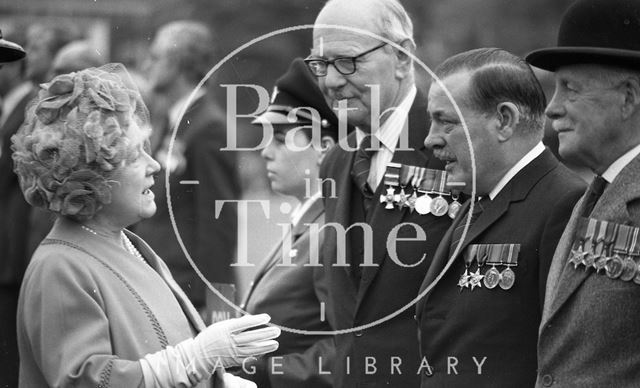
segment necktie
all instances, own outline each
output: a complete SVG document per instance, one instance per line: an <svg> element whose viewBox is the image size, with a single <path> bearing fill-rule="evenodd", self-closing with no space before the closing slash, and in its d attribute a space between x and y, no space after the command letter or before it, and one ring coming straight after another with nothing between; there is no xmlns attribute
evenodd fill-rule
<svg viewBox="0 0 640 388"><path fill-rule="evenodd" d="M450 255L454 252L456 247L459 243L462 237L468 215L468 210L464 215L460 222L456 227L453 232L452 237L449 253ZM473 224L479 217L487 203L487 199L483 198L482 200L476 200L470 222L470 225L467 234L467 236Z"/></svg>
<svg viewBox="0 0 640 388"><path fill-rule="evenodd" d="M582 216L586 217L590 216L598 200L604 191L608 183L603 177L598 175L594 178L589 187L587 193L585 200L585 204Z"/></svg>
<svg viewBox="0 0 640 388"><path fill-rule="evenodd" d="M373 189L368 185L367 181L369 174L372 157L376 151L371 149L371 135L366 135L362 140L356 153L351 171L351 175L354 182L366 199L371 199L373 195Z"/></svg>

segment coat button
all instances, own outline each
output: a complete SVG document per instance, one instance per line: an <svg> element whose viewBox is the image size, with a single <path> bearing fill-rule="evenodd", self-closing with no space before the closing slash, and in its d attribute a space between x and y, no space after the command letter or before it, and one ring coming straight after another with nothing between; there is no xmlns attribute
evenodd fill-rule
<svg viewBox="0 0 640 388"><path fill-rule="evenodd" d="M353 334L357 337L361 337L363 336L363 332L364 331L360 330L354 333L356 334Z"/></svg>
<svg viewBox="0 0 640 388"><path fill-rule="evenodd" d="M551 375L547 374L543 376L542 380L543 386L548 387L552 386L553 384L553 378Z"/></svg>

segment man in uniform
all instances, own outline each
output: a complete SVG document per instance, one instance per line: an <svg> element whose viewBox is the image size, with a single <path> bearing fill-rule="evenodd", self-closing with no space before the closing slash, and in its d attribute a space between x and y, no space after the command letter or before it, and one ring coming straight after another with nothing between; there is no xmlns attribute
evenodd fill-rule
<svg viewBox="0 0 640 388"><path fill-rule="evenodd" d="M531 386L535 383L537 330L540 321L547 272L557 243L568 219L572 208L584 189L584 182L562 165L542 143L545 100L544 93L531 68L520 58L500 49L482 48L458 54L446 60L434 71L443 83L433 82L429 92L429 112L432 122L425 144L445 163L450 181L459 183L465 193L477 196L466 202L440 244L420 290L427 295L418 302L417 312L421 339L422 364L422 387L500 387ZM469 146L463 123L467 126L473 155ZM457 104L462 114L458 116L453 101ZM445 93L445 87L451 93L452 101Z"/></svg>
<svg viewBox="0 0 640 388"><path fill-rule="evenodd" d="M337 330L349 330L336 336L336 361L332 371L335 387L413 387L419 385L417 333L412 305L439 240L452 222L447 213L449 202L444 198L451 193L445 187L444 164L425 148L423 142L428 130L425 97L416 91L411 53L415 50L412 21L397 0L330 0L315 20L313 49L306 63L318 79L321 90L340 119L358 128L327 155L321 167L326 223L322 231L325 235L323 260L329 286L328 308L335 317ZM438 206L431 209L429 202L433 197ZM345 28L327 28L321 25L339 25ZM358 31L369 31L370 35Z"/></svg>
<svg viewBox="0 0 640 388"><path fill-rule="evenodd" d="M324 225L324 210L318 178L319 166L325 154L337 143L338 131L337 118L326 104L323 96L303 60L299 58L293 61L288 71L277 80L273 98L267 110L253 122L258 125L272 125L274 133L272 140L261 152L266 165L272 189L277 193L296 198L300 203L291 214L291 231L260 263L242 307L251 314L268 313L271 317L271 322L285 327L279 339L280 346L277 351L257 360L255 364L255 373L243 375L265 388L328 388L332 386L332 376L321 371L328 371L334 356L333 339L330 335L314 335L292 331L331 331L331 327L322 310L327 298L327 289L322 270L312 264L311 251L317 251L323 240L311 237L311 228ZM320 138L312 139L314 126L318 131L314 134Z"/></svg>
<svg viewBox="0 0 640 388"><path fill-rule="evenodd" d="M563 158L589 168L597 175L583 197L576 205L555 253L547 281L544 311L539 331L537 387L637 387L640 383L640 292L638 231L640 227L640 42L640 2L636 0L579 0L570 7L563 17L558 37L558 47L536 50L526 57L532 65L555 72L555 93L545 112L559 136L559 152Z"/></svg>

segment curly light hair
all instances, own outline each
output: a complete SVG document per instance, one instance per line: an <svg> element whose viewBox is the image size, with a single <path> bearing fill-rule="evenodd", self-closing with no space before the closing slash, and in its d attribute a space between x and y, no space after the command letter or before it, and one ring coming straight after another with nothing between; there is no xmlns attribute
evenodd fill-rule
<svg viewBox="0 0 640 388"><path fill-rule="evenodd" d="M151 129L148 123L148 112L136 88L130 80L124 66L117 64L110 64L99 68L92 68L55 77L50 83L42 85L38 95L27 109L25 122L17 134L12 137L14 169L20 180L20 185L26 200L30 204L79 221L91 219L103 206L111 202L111 186L114 181L110 179L115 171L126 163L137 158L140 147L132 139L136 136L131 128L132 119L136 121L135 131Z"/></svg>

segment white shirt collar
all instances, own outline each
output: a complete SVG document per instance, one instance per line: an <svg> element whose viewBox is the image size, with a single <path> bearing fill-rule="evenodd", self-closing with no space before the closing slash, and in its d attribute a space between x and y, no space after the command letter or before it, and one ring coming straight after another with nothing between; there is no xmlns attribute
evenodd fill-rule
<svg viewBox="0 0 640 388"><path fill-rule="evenodd" d="M536 158L544 152L545 148L542 142L540 142L520 159L501 179L489 194L489 197L492 201L508 183L512 180L514 176L530 163Z"/></svg>
<svg viewBox="0 0 640 388"><path fill-rule="evenodd" d="M293 226L296 226L299 221L301 220L302 216L306 213L316 200L319 200L321 197L321 192L319 191L307 199L303 202L298 204L291 214L291 222Z"/></svg>
<svg viewBox="0 0 640 388"><path fill-rule="evenodd" d="M374 134L375 137L380 141L381 145L385 147L393 153L395 150L399 137L407 123L408 118L408 114L414 102L417 93L417 89L415 85L412 85L409 91L402 101L392 112L382 125L378 128ZM358 128L357 129L356 138L357 136L358 144L367 133Z"/></svg>
<svg viewBox="0 0 640 388"><path fill-rule="evenodd" d="M169 108L168 113L169 123L172 129L177 124L180 117L180 114L184 106L187 102L191 94L187 94L178 100ZM192 105L196 101L206 93L204 88L200 88L196 93L192 101Z"/></svg>
<svg viewBox="0 0 640 388"><path fill-rule="evenodd" d="M618 175L634 158L640 154L640 144L639 144L623 155L610 165L607 169L601 176L609 183L613 182L613 181Z"/></svg>

